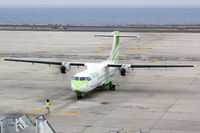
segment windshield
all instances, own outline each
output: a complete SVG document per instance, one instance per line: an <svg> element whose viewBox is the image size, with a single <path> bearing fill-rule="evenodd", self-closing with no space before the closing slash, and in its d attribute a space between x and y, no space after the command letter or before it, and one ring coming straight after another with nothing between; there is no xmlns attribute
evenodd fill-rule
<svg viewBox="0 0 200 133"><path fill-rule="evenodd" d="M93 80L89 77L74 77L73 80L80 81L88 81Z"/></svg>
<svg viewBox="0 0 200 133"><path fill-rule="evenodd" d="M86 80L89 81L92 79L90 77L86 77Z"/></svg>
<svg viewBox="0 0 200 133"><path fill-rule="evenodd" d="M74 77L73 80L79 80L79 77Z"/></svg>
<svg viewBox="0 0 200 133"><path fill-rule="evenodd" d="M80 77L80 81L85 81L85 77Z"/></svg>

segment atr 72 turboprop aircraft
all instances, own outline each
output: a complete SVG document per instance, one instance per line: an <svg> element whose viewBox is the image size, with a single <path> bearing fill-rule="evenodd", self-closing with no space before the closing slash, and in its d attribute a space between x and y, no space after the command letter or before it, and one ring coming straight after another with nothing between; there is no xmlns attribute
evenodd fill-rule
<svg viewBox="0 0 200 133"><path fill-rule="evenodd" d="M65 62L45 61L28 60L5 58L2 60L9 61L23 62L32 63L37 63L53 65L59 65L61 73L65 73L69 71L71 66L85 66L88 68L87 69L83 71L76 74L71 81L71 87L73 91L77 94L77 98L80 99L86 93L91 91L100 86L109 85L109 89L111 90L115 90L115 86L112 82L112 79L116 71L119 70L121 75L121 76L125 76L127 71L128 71L128 68L156 68L177 67L194 67L194 65L145 65L125 64L118 64L119 54L119 38L122 37L134 37L136 38L140 36L131 36L121 35L120 36L119 31L114 31L112 34L108 35L96 35L94 36L107 37L113 37L113 43L112 50L110 54L110 55L106 61L99 63L85 63Z"/></svg>

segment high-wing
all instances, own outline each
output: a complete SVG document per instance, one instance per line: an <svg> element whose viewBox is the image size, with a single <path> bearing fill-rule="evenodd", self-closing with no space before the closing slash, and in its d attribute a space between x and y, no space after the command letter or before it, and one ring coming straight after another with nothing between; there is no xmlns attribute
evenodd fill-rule
<svg viewBox="0 0 200 133"><path fill-rule="evenodd" d="M146 64L142 65L138 65L124 64L108 64L107 67L120 67L118 68L125 66L129 67L130 68L161 68L165 67L163 68L170 67L195 67L195 65L147 65L149 64L145 65Z"/></svg>
<svg viewBox="0 0 200 133"><path fill-rule="evenodd" d="M120 67L118 68L125 66L129 67L130 68L155 68L170 67L195 67L195 65L179 65L181 64L173 65L148 65L150 64L139 65L123 64L107 64L107 67ZM34 63L44 64L55 65L61 65L64 63L60 61L45 61L31 60L17 59L5 58L2 60L9 61L24 62L35 64ZM68 64L70 64L70 66L85 66L85 63L76 63L72 62Z"/></svg>
<svg viewBox="0 0 200 133"><path fill-rule="evenodd" d="M24 62L35 64L34 63L44 64L55 65L62 65L63 63L63 62L49 61L44 61L30 60L16 59L5 58L2 60L9 61ZM83 66L86 64L82 63L69 63L70 66Z"/></svg>

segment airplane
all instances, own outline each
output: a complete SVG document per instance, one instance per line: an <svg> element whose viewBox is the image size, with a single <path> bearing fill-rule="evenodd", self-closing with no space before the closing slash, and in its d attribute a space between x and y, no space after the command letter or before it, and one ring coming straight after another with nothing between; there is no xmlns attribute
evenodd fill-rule
<svg viewBox="0 0 200 133"><path fill-rule="evenodd" d="M184 67L193 67L196 65L182 65L178 64L176 65L156 65L146 64L142 65L132 64L118 64L119 54L119 38L122 37L132 37L137 38L140 36L121 35L120 36L119 31L115 31L110 34L104 34L96 35L94 36L105 37L113 37L113 44L112 49L110 55L107 59L108 60L98 63L83 63L77 62L49 61L29 60L19 59L7 58L3 58L4 61L9 61L22 62L33 63L31 64L38 63L52 65L56 65L60 66L60 70L62 74L69 72L71 67L74 66L79 66L77 67L84 66L88 67L84 70L74 75L71 81L71 86L72 90L76 93L78 99L80 99L87 93L93 90L98 87L103 86L109 86L109 90L115 90L115 85L112 81L113 78L117 70L118 71L119 71L121 76L126 76L126 74L129 68L163 68Z"/></svg>

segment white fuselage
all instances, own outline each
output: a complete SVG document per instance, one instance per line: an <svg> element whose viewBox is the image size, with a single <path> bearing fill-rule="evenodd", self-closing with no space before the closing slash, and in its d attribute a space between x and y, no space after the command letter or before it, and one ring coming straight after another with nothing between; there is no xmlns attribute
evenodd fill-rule
<svg viewBox="0 0 200 133"><path fill-rule="evenodd" d="M107 67L107 64L112 64L115 62L111 61L104 61L106 62L98 63L89 63L85 65L87 65L87 69L79 73L77 73L74 77L71 82L71 87L73 91L77 93L77 92L82 93L86 93L93 90L98 87L104 85L105 82L107 81L111 81L112 77L115 72L117 68L115 68ZM81 78L84 79L91 78L91 80L80 80ZM79 80L74 80L76 78Z"/></svg>

